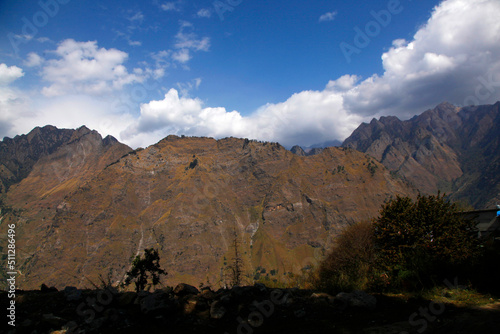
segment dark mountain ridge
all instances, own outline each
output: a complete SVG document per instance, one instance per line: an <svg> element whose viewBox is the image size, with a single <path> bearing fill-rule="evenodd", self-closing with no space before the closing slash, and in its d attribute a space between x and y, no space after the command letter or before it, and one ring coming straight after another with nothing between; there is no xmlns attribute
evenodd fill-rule
<svg viewBox="0 0 500 334"><path fill-rule="evenodd" d="M349 147L366 153L374 157L389 169L412 182L417 188L426 193L434 193L440 190L446 192L453 199L463 201L477 208L490 207L500 201L500 164L499 153L500 131L497 127L500 123L499 102L493 105L473 106L459 108L448 103L442 103L436 107L406 121L402 121L393 116L374 119L368 124L364 123L354 131L352 135L344 141L343 147Z"/></svg>
<svg viewBox="0 0 500 334"><path fill-rule="evenodd" d="M81 127L76 130L70 129L59 129L50 125L42 127L36 127L26 135L18 135L13 138L5 137L0 143L0 193L5 193L14 184L18 183L28 176L32 170L34 166L40 159L53 153L63 146L67 145L83 136L91 134L100 136L96 131L92 131L84 126ZM118 142L113 136L107 136L102 142L104 146L118 144Z"/></svg>

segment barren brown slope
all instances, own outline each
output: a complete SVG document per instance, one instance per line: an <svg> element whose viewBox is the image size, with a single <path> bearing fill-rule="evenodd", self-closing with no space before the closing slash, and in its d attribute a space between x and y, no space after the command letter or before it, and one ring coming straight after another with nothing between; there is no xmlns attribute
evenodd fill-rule
<svg viewBox="0 0 500 334"><path fill-rule="evenodd" d="M8 139L6 145L14 157L30 157L22 160L14 158L14 163L7 159L2 161L8 166L17 165L20 170L29 170L28 174L21 178L17 179L18 183L11 185L7 193L1 196L3 221L0 223L2 236L7 234L7 223L16 223L16 255L18 264L23 263L22 267L16 265L16 269L20 269L21 280L26 270L28 274L31 267L44 266L53 266L57 268L59 264L52 261L42 264L31 261L35 253L45 247L41 241L53 225L54 219L58 211L65 210L67 204L64 200L89 181L107 165L117 160L132 149L109 136L103 139L96 131L92 131L84 126L76 130L66 129L59 129L49 126L42 128L36 128L26 136L15 137L14 141L22 140L20 145L11 146L13 141ZM0 241L0 251L6 248L6 241L4 237Z"/></svg>
<svg viewBox="0 0 500 334"><path fill-rule="evenodd" d="M23 236L21 241L31 252L31 256L23 256L19 283L22 288L38 288L42 282L60 287L67 285L89 286L88 278L96 282L98 274L111 275L113 281L120 281L129 267L130 259L148 247L159 248L163 266L169 271L168 282L185 282L195 284L209 280L212 284L220 283L222 268L231 263L233 251L231 244L236 230L249 283L258 266L272 272L277 279L287 272L296 272L319 259L330 246L333 238L346 224L374 217L384 201L398 194L413 194L413 190L369 156L351 149L331 148L315 156L298 157L278 144L257 142L240 139L181 138L170 136L157 144L130 154L93 175L91 181L79 185L76 191L64 191L64 182L50 188L63 192L37 192L29 208L25 206L18 228ZM39 203L65 193L54 216L50 218ZM33 172L19 187L41 181ZM8 197L13 206L19 205L19 190ZM50 161L37 167L50 173Z"/></svg>

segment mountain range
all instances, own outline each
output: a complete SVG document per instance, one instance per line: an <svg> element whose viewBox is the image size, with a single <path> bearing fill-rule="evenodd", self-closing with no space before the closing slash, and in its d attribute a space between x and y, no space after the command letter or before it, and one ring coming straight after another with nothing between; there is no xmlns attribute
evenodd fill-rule
<svg viewBox="0 0 500 334"><path fill-rule="evenodd" d="M113 283L122 281L133 257L142 253L143 249L153 247L159 250L162 265L168 272L166 283L209 284L223 286L228 280L227 273L238 249L247 283L264 276L277 281L317 264L332 245L337 234L347 225L376 217L382 204L398 195L416 196L417 192L430 193L444 191L453 199L462 200L479 209L500 200L499 159L498 149L500 132L495 127L499 119L498 111L500 104L460 108L445 103L407 121L387 116L362 125L339 147L317 149L307 154L297 146L290 152L279 144L234 138L221 139L169 136L147 148L134 150L110 136L102 138L100 134L85 127L76 130L60 129L50 126L33 129L29 134L4 139L0 144L0 178L2 214L2 234L8 223L16 223L18 286L24 289L39 288L42 283L60 288L69 285L88 287L99 280L99 275L110 278ZM1 253L6 254L6 241L1 239Z"/></svg>

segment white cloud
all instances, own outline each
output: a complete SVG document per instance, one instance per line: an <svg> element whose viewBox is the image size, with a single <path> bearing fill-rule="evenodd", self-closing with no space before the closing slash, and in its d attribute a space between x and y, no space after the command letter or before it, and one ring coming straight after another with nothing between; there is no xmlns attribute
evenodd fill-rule
<svg viewBox="0 0 500 334"><path fill-rule="evenodd" d="M179 30L175 37L175 42L174 47L177 51L172 54L172 58L179 63L184 64L188 62L192 58L191 51L197 52L200 51L209 51L210 45L210 38L208 37L199 38L192 30L194 25L186 21L181 21Z"/></svg>
<svg viewBox="0 0 500 334"><path fill-rule="evenodd" d="M127 42L129 46L137 47L142 45L142 42L140 41L133 40L130 33L125 33L121 31L117 30L113 30L114 33L120 38L121 38ZM133 26L129 26L128 29L130 31L135 29L135 27Z"/></svg>
<svg viewBox="0 0 500 334"><path fill-rule="evenodd" d="M43 64L44 59L37 54L33 52L32 52L28 54L28 57L26 61L24 62L27 67L37 67Z"/></svg>
<svg viewBox="0 0 500 334"><path fill-rule="evenodd" d="M121 137L133 145L141 145L145 140L152 141L157 141L169 134L205 135L217 137L235 135L240 135L243 124L241 115L237 111L228 112L223 108L203 108L203 104L201 100L196 98L192 99L191 98L179 97L178 91L171 88L162 101L152 101L146 104L141 105L141 114L138 120L121 133Z"/></svg>
<svg viewBox="0 0 500 334"><path fill-rule="evenodd" d="M14 88L9 87L9 84L22 77L24 73L22 69L16 66L8 66L2 62L0 66L0 134L4 135L22 133L17 131L13 123L14 120L28 113L29 98Z"/></svg>
<svg viewBox="0 0 500 334"><path fill-rule="evenodd" d="M141 11L138 12L133 15L133 16L128 19L133 22L135 21L142 22L144 20L144 16Z"/></svg>
<svg viewBox="0 0 500 334"><path fill-rule="evenodd" d="M128 73L127 68L122 64L126 61L128 54L122 51L115 49L98 48L97 42L93 41L85 42L79 42L69 39L60 43L58 47L53 53L56 58L47 60L42 70L43 79L52 85L44 87L42 91L45 96L55 96L69 93L77 91L89 94L104 94L114 90L120 89L125 85L135 82L141 82L144 78L137 75Z"/></svg>
<svg viewBox="0 0 500 334"><path fill-rule="evenodd" d="M201 100L184 97L179 98L177 90L171 89L163 100L142 104L140 118L123 133L123 138L131 141L158 140L170 133L219 137L234 136L276 141L288 146L296 144L307 145L335 139L343 140L362 122L383 115L394 115L404 118L417 114L444 101L448 101L458 105L471 103L482 104L493 103L500 98L500 4L499 0L448 0L435 7L428 22L418 30L411 41L396 39L389 50L382 55L383 74L369 77L363 80L357 75L345 75L329 82L323 91L305 91L294 94L284 102L264 105L253 113L245 116L236 111L229 112L223 108L205 108ZM195 48L201 44L187 42L194 38L185 38L184 45Z"/></svg>
<svg viewBox="0 0 500 334"><path fill-rule="evenodd" d="M201 9L197 12L197 16L201 18L210 18L212 14L212 11L208 9Z"/></svg>
<svg viewBox="0 0 500 334"><path fill-rule="evenodd" d="M18 134L27 133L35 127L50 124L60 127L77 128L84 125L97 130L104 136L110 134L118 138L121 131L132 123L133 118L129 112L118 112L116 94L109 94L105 96L92 96L86 92L68 93L62 96L44 97L37 90L24 91L8 85L25 74L19 67L13 66L9 67L0 63L0 137L7 136L13 137ZM94 81L95 89L104 89L107 87L100 87L98 81ZM28 61L38 60L34 54L28 57ZM142 70L137 69L138 74L143 75Z"/></svg>
<svg viewBox="0 0 500 334"><path fill-rule="evenodd" d="M179 11L178 4L174 2L166 2L160 6L162 10L167 11Z"/></svg>
<svg viewBox="0 0 500 334"><path fill-rule="evenodd" d="M356 83L362 78L356 75L345 75L336 80L331 80L327 85L326 89L332 91L343 92L348 91L355 87Z"/></svg>
<svg viewBox="0 0 500 334"><path fill-rule="evenodd" d="M46 37L39 37L38 39L37 37L37 41L40 43L53 42L52 40Z"/></svg>
<svg viewBox="0 0 500 334"><path fill-rule="evenodd" d="M120 132L134 121L133 116L129 113L119 113L114 110L114 102L109 99L99 99L86 95L70 95L60 96L49 99L40 99L36 96L32 99L24 92L8 88L0 90L0 132L1 136L8 136L12 137L18 134L27 133L37 126L52 125L62 128L77 128L83 125L96 130L103 136L111 135L119 139Z"/></svg>
<svg viewBox="0 0 500 334"><path fill-rule="evenodd" d="M345 137L357 127L362 119L355 115L350 114L342 108L342 96L336 92L326 91L305 91L294 95L282 103L265 105L250 116L243 116L237 111L228 112L225 108L217 108L203 107L203 102L197 98L180 97L177 90L171 89L162 100L141 105L141 114L138 120L121 134L122 138L128 142L135 143L147 139L156 141L168 134L180 134L219 137L233 136L280 142L284 145L289 146L299 143L309 145L326 141L332 138Z"/></svg>
<svg viewBox="0 0 500 334"><path fill-rule="evenodd" d="M38 118L30 110L31 102L27 96L21 92L15 89L7 87L3 87L0 90L0 139L4 136L13 136L17 134L25 133L31 130L22 126L21 119L30 119L34 120Z"/></svg>
<svg viewBox="0 0 500 334"><path fill-rule="evenodd" d="M3 63L1 63L0 66L0 85L4 86L9 84L21 77L25 75L22 69L16 66L10 66L10 67Z"/></svg>
<svg viewBox="0 0 500 334"><path fill-rule="evenodd" d="M189 82L182 83L178 83L176 84L180 93L182 97L188 97L191 91L193 90L197 90L201 84L203 79L199 78L195 78Z"/></svg>
<svg viewBox="0 0 500 334"><path fill-rule="evenodd" d="M192 58L188 49L180 49L172 54L172 59L180 63L186 63Z"/></svg>
<svg viewBox="0 0 500 334"><path fill-rule="evenodd" d="M78 95L60 96L47 102L37 108L37 118L44 120L44 124L48 124L55 125L61 128L77 128L83 125L96 130L104 137L109 134L119 139L120 132L130 124L133 120L133 116L128 113L118 113L113 110L113 102L105 99L99 100L90 96ZM23 126L30 129L41 124L32 119L26 120ZM85 117L82 122L82 115Z"/></svg>
<svg viewBox="0 0 500 334"><path fill-rule="evenodd" d="M178 32L175 37L176 39L175 48L180 49L191 49L195 51L208 51L210 46L210 40L207 36L200 39L198 37L194 32L187 32L185 31L193 28L193 26L190 22L182 21Z"/></svg>
<svg viewBox="0 0 500 334"><path fill-rule="evenodd" d="M328 12L320 16L319 21L319 22L323 22L332 21L334 20L338 13L337 11L332 11L334 12Z"/></svg>
<svg viewBox="0 0 500 334"><path fill-rule="evenodd" d="M143 42L139 41L128 40L128 44L131 46L140 46L143 44L141 43Z"/></svg>
<svg viewBox="0 0 500 334"><path fill-rule="evenodd" d="M155 66L156 70L154 72L153 76L156 80L164 76L165 72L166 69L171 66L170 60L172 53L171 51L163 50L158 52L151 54L151 58L155 61Z"/></svg>
<svg viewBox="0 0 500 334"><path fill-rule="evenodd" d="M391 49L382 55L384 74L368 78L346 94L344 106L351 111L363 115L398 115L405 117L418 113L443 101L447 101L460 105L493 103L500 98L500 22L500 2L495 0L448 0L435 7L431 17L425 25L421 27L410 42L400 39L394 41Z"/></svg>

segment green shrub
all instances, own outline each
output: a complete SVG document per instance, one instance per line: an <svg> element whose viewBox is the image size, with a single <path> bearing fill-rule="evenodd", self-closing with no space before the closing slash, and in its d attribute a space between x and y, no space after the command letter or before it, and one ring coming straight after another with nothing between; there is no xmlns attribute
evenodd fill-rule
<svg viewBox="0 0 500 334"><path fill-rule="evenodd" d="M392 287L397 288L407 287L409 280L414 284L413 288L430 287L442 283L443 279L458 275L464 276L477 260L480 253L479 241L475 232L475 222L460 215L458 205L451 203L438 193L437 196L430 195L426 196L419 195L415 202L408 197L398 197L382 207L379 217L374 220L375 242L377 253L377 268L386 274Z"/></svg>

